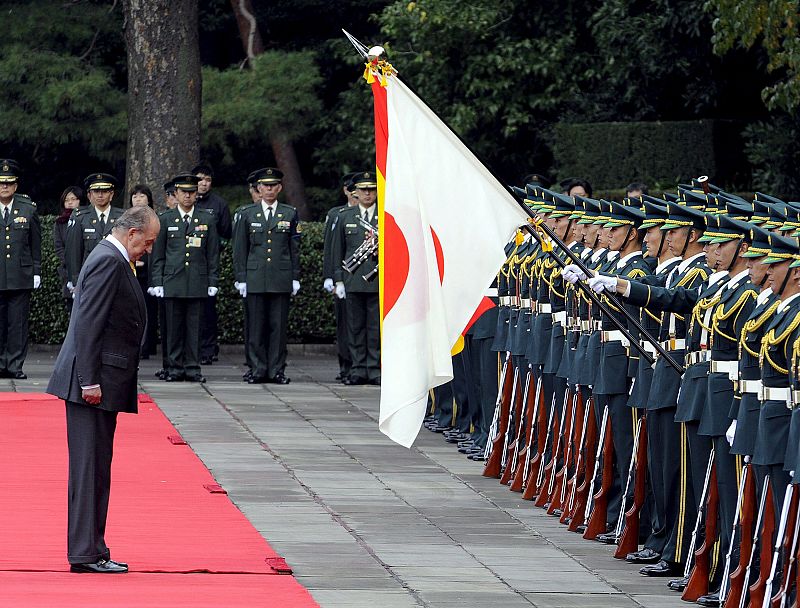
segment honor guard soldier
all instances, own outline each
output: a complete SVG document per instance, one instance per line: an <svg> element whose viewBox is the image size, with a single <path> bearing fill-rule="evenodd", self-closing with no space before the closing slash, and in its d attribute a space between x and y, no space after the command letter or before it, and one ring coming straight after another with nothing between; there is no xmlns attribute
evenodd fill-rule
<svg viewBox="0 0 800 608"><path fill-rule="evenodd" d="M219 237L217 233L215 216L206 210L195 207L198 179L194 174L181 174L172 179L178 204L176 208L165 211L160 217L161 230L153 247L152 258L152 283L154 296L164 298L166 322L164 329L167 335L167 363L165 380L169 382L180 381L205 382L200 366L200 327L202 311L206 298L215 296L218 290Z"/></svg>
<svg viewBox="0 0 800 608"><path fill-rule="evenodd" d="M36 206L29 197L17 193L19 170L17 163L10 159L1 159L0 164L0 219L5 245L0 261L0 324L4 330L0 334L0 377L23 379L27 377L22 370L28 347L28 331L31 291L41 285L41 228Z"/></svg>
<svg viewBox="0 0 800 608"><path fill-rule="evenodd" d="M87 257L100 241L104 239L110 234L116 220L123 213L122 209L112 206L117 180L111 175L104 173L95 173L88 176L84 181L84 186L90 205L76 209L70 218L65 249L65 253L68 281L67 287L71 290Z"/></svg>
<svg viewBox="0 0 800 608"><path fill-rule="evenodd" d="M377 204L377 182L374 172L360 172L352 179L358 198L358 204L340 212L334 239L334 276L336 296L349 299L346 304L350 350L352 364L350 377L345 384L356 385L369 383L380 385L380 318L377 273L377 246L377 229L378 223ZM346 271L342 266L346 261L352 264L351 272ZM359 256L359 247L364 254Z"/></svg>
<svg viewBox="0 0 800 608"><path fill-rule="evenodd" d="M249 359L253 367L248 383L266 383L287 384L291 381L285 374L289 299L300 290L299 230L297 210L293 207L276 201L282 187L283 173L275 168L262 168L251 175L261 197L259 203L240 208L233 232L233 256L235 276L240 295L245 298L248 326L246 347L249 351Z"/></svg>

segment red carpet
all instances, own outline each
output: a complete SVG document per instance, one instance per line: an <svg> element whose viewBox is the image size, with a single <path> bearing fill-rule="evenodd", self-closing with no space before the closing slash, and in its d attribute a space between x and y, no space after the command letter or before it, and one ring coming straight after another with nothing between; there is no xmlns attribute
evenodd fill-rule
<svg viewBox="0 0 800 608"><path fill-rule="evenodd" d="M113 557L130 564L131 573L122 576L69 574L66 559L66 489L67 463L64 403L44 394L4 393L0 395L0 419L2 423L0 463L0 606L30 607L91 605L196 607L269 606L293 607L317 606L309 594L293 577L276 574L265 560L278 556L224 493L211 493L203 486L217 483L188 445L175 445L166 438L179 434L148 396L140 396L140 415L119 415L117 428L107 540Z"/></svg>

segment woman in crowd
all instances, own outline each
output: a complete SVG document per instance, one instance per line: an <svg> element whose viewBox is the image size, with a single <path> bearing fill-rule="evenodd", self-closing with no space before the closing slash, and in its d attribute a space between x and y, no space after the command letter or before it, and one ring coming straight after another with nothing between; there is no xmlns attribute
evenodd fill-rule
<svg viewBox="0 0 800 608"><path fill-rule="evenodd" d="M77 186L70 186L63 191L60 197L60 215L56 218L53 231L53 235L55 252L59 260L58 274L62 289L62 296L68 312L71 312L72 302L72 292L66 287L67 279L67 273L65 259L65 250L66 234L70 218L72 214L73 210L84 204L83 197L83 190Z"/></svg>

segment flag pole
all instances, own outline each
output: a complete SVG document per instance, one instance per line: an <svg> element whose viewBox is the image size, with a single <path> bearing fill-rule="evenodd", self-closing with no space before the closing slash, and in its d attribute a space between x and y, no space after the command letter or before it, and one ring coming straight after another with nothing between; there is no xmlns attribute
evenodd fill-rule
<svg viewBox="0 0 800 608"><path fill-rule="evenodd" d="M425 105L476 158L496 181L510 194L514 201L536 224L535 228L529 224L525 225L526 230L541 241L541 235L537 234L537 229L543 230L547 235L588 277L594 274L583 262L547 225L539 221L534 212L522 201L518 199L512 188L505 183L485 160L471 148L457 132L429 106L413 87L404 81L404 85ZM614 303L629 323L631 323L644 339L652 344L657 353L681 375L684 371L683 366L676 362L663 347L644 327L639 320L629 313L613 293L609 292L605 296ZM609 307L584 283L578 281L576 284L600 309L650 364L655 360L633 336L624 324L613 315ZM343 28L343 32L359 54L366 59L370 59L369 50L366 46ZM562 268L567 264L552 252L548 252ZM384 48L374 47L382 53Z"/></svg>

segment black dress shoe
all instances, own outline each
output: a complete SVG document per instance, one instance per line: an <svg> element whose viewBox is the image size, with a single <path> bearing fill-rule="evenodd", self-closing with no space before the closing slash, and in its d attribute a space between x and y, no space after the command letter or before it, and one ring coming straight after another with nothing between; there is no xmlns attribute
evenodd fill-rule
<svg viewBox="0 0 800 608"><path fill-rule="evenodd" d="M22 371L21 370L11 374L12 379L17 379L19 380L28 378L26 374Z"/></svg>
<svg viewBox="0 0 800 608"><path fill-rule="evenodd" d="M201 357L200 361L201 365L212 365L213 363L212 357Z"/></svg>
<svg viewBox="0 0 800 608"><path fill-rule="evenodd" d="M253 376L252 370L248 369L242 376L242 379L245 381Z"/></svg>
<svg viewBox="0 0 800 608"><path fill-rule="evenodd" d="M696 603L702 606L711 607L716 607L720 606L720 601L719 592L713 592L702 596L696 600Z"/></svg>
<svg viewBox="0 0 800 608"><path fill-rule="evenodd" d="M655 564L643 567L639 571L640 574L644 576L655 577L665 577L679 575L678 565L674 563L661 560Z"/></svg>
<svg viewBox="0 0 800 608"><path fill-rule="evenodd" d="M486 458L484 455L483 451L479 453L470 454L468 457L470 460L478 462L482 462L486 460Z"/></svg>
<svg viewBox="0 0 800 608"><path fill-rule="evenodd" d="M118 563L112 560L100 560L94 563L76 564L71 564L70 569L71 572L80 573L90 573L113 574L128 573L128 564Z"/></svg>
<svg viewBox="0 0 800 608"><path fill-rule="evenodd" d="M158 370L157 370L154 375L156 377L159 379L163 380L166 376L166 372L163 368Z"/></svg>
<svg viewBox="0 0 800 608"><path fill-rule="evenodd" d="M185 381L192 382L206 383L206 378L199 374L197 375L191 376L187 376Z"/></svg>
<svg viewBox="0 0 800 608"><path fill-rule="evenodd" d="M615 531L599 534L595 539L596 541L604 544L613 545L617 543L617 537Z"/></svg>
<svg viewBox="0 0 800 608"><path fill-rule="evenodd" d="M268 381L271 383L283 385L289 384L292 381L287 377L281 373L280 373L275 376Z"/></svg>
<svg viewBox="0 0 800 608"><path fill-rule="evenodd" d="M670 580L667 584L667 586L670 590L680 592L684 591L687 586L689 581L688 577L681 577L683 578Z"/></svg>
<svg viewBox="0 0 800 608"><path fill-rule="evenodd" d="M181 374L182 375L174 374L166 374L164 378L165 382L179 382L184 380L184 376Z"/></svg>
<svg viewBox="0 0 800 608"><path fill-rule="evenodd" d="M367 381L365 378L357 376L351 376L344 381L343 380L343 384L350 386L363 385L367 383Z"/></svg>
<svg viewBox="0 0 800 608"><path fill-rule="evenodd" d="M150 359L150 355L146 353L144 353L140 355L140 360L148 360Z"/></svg>
<svg viewBox="0 0 800 608"><path fill-rule="evenodd" d="M343 378L343 376L340 372L335 378L336 381L341 381Z"/></svg>
<svg viewBox="0 0 800 608"><path fill-rule="evenodd" d="M463 446L458 448L458 452L463 454L467 454L472 453L474 449L474 445L469 445L467 446Z"/></svg>
<svg viewBox="0 0 800 608"><path fill-rule="evenodd" d="M661 554L649 548L643 548L642 550L627 554L625 559L629 563L653 564L658 562L660 560Z"/></svg>
<svg viewBox="0 0 800 608"><path fill-rule="evenodd" d="M256 376L251 374L245 381L250 384L261 384L266 383L270 380L264 376Z"/></svg>
<svg viewBox="0 0 800 608"><path fill-rule="evenodd" d="M369 379L369 384L379 386L381 385L381 379L382 378L378 377L370 380Z"/></svg>

